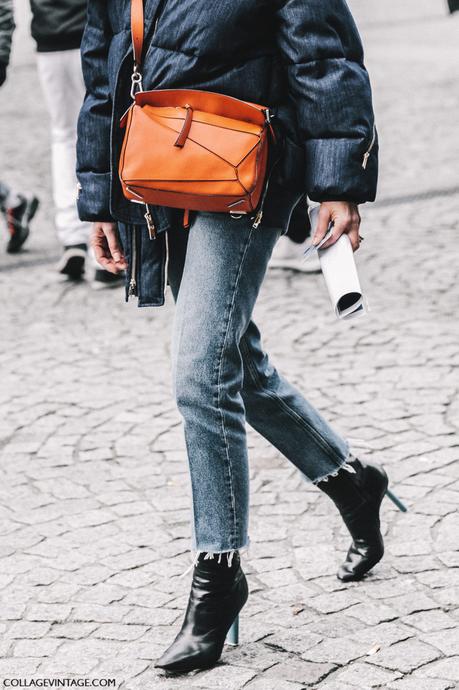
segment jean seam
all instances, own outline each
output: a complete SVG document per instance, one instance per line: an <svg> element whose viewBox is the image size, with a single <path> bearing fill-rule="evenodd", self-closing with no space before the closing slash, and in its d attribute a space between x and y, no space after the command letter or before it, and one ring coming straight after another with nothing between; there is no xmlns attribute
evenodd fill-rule
<svg viewBox="0 0 459 690"><path fill-rule="evenodd" d="M235 539L238 535L238 525L233 484L233 477L232 464L230 456L225 424L225 416L221 404L221 391L222 389L221 380L226 344L228 339L232 317L234 310L238 286L242 273L242 269L253 235L253 228L250 228L249 234L240 256L240 261L234 285L232 298L226 318L226 327L219 359L217 365L217 407L220 417L223 435L228 472L229 478L231 505L233 520L233 528L236 532L231 535L230 540L231 545L235 544Z"/></svg>
<svg viewBox="0 0 459 690"><path fill-rule="evenodd" d="M265 394L280 405L286 413L297 425L301 427L314 437L318 444L327 454L334 463L338 460L338 464L341 464L343 460L320 433L297 413L284 402L280 396L263 386L257 370L253 363L249 348L245 342L243 337L241 340L241 351L245 352L248 370L256 387L260 392Z"/></svg>

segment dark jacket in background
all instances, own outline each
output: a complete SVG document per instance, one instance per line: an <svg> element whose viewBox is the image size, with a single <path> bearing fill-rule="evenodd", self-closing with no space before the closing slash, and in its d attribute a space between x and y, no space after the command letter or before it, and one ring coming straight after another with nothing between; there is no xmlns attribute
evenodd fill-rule
<svg viewBox="0 0 459 690"><path fill-rule="evenodd" d="M13 11L13 0L0 0L0 64L6 67L9 63L12 40L12 35L15 27Z"/></svg>
<svg viewBox="0 0 459 690"><path fill-rule="evenodd" d="M76 49L80 47L82 37L86 20L86 14L87 0L31 0L31 7L33 16L31 28L32 35L36 42L38 52L47 52Z"/></svg>

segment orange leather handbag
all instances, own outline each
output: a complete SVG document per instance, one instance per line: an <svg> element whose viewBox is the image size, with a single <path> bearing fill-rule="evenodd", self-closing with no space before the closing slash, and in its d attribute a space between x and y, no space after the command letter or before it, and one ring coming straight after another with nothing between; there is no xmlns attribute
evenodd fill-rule
<svg viewBox="0 0 459 690"><path fill-rule="evenodd" d="M160 205L184 209L184 226L189 226L189 210L231 213L235 215L255 213L254 228L261 222L263 201L268 187L265 183L268 159L269 134L271 130L269 108L217 93L184 89L143 91L140 71L144 40L144 11L143 0L131 0L131 16L134 63L131 94L134 102L120 121L125 130L119 165L119 174L125 198L147 205L145 216L151 238L156 235L148 204Z"/></svg>

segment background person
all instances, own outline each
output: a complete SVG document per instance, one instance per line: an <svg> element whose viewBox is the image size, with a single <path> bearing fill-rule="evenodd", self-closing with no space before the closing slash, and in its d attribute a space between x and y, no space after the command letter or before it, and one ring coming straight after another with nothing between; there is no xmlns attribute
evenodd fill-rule
<svg viewBox="0 0 459 690"><path fill-rule="evenodd" d="M90 229L90 224L79 219L76 203L77 192L76 165L76 133L78 114L85 91L81 66L80 45L86 20L86 0L31 0L32 18L31 31L37 45L37 66L41 85L51 122L52 171L53 194L55 209L55 221L58 237L64 248L63 254L58 265L58 271L69 279L78 280L84 277ZM121 279L98 267L95 271L95 283L100 286L119 284Z"/></svg>
<svg viewBox="0 0 459 690"><path fill-rule="evenodd" d="M9 235L6 249L8 253L17 253L23 246L29 235L29 224L36 212L39 204L37 197L24 195L12 189L0 180L0 210L6 221ZM12 0L0 0L0 87L5 83L11 50L12 38L15 26Z"/></svg>

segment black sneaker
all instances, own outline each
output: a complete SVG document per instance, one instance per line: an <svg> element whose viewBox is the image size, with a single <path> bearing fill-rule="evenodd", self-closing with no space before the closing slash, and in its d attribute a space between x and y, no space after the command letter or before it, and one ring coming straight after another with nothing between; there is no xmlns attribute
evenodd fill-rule
<svg viewBox="0 0 459 690"><path fill-rule="evenodd" d="M125 272L123 271L117 274L115 274L101 268L96 268L92 285L94 289L98 290L106 288L113 288L121 286L125 284Z"/></svg>
<svg viewBox="0 0 459 690"><path fill-rule="evenodd" d="M29 224L35 215L39 205L39 201L37 197L33 196L28 198L20 194L21 204L13 208L7 208L5 211L7 222L8 230L10 237L6 248L8 253L13 254L19 252L21 248L27 239L30 233Z"/></svg>
<svg viewBox="0 0 459 690"><path fill-rule="evenodd" d="M87 245L83 243L78 245L65 246L63 255L57 265L57 271L71 280L76 281L82 280L85 272L85 262L87 250Z"/></svg>

